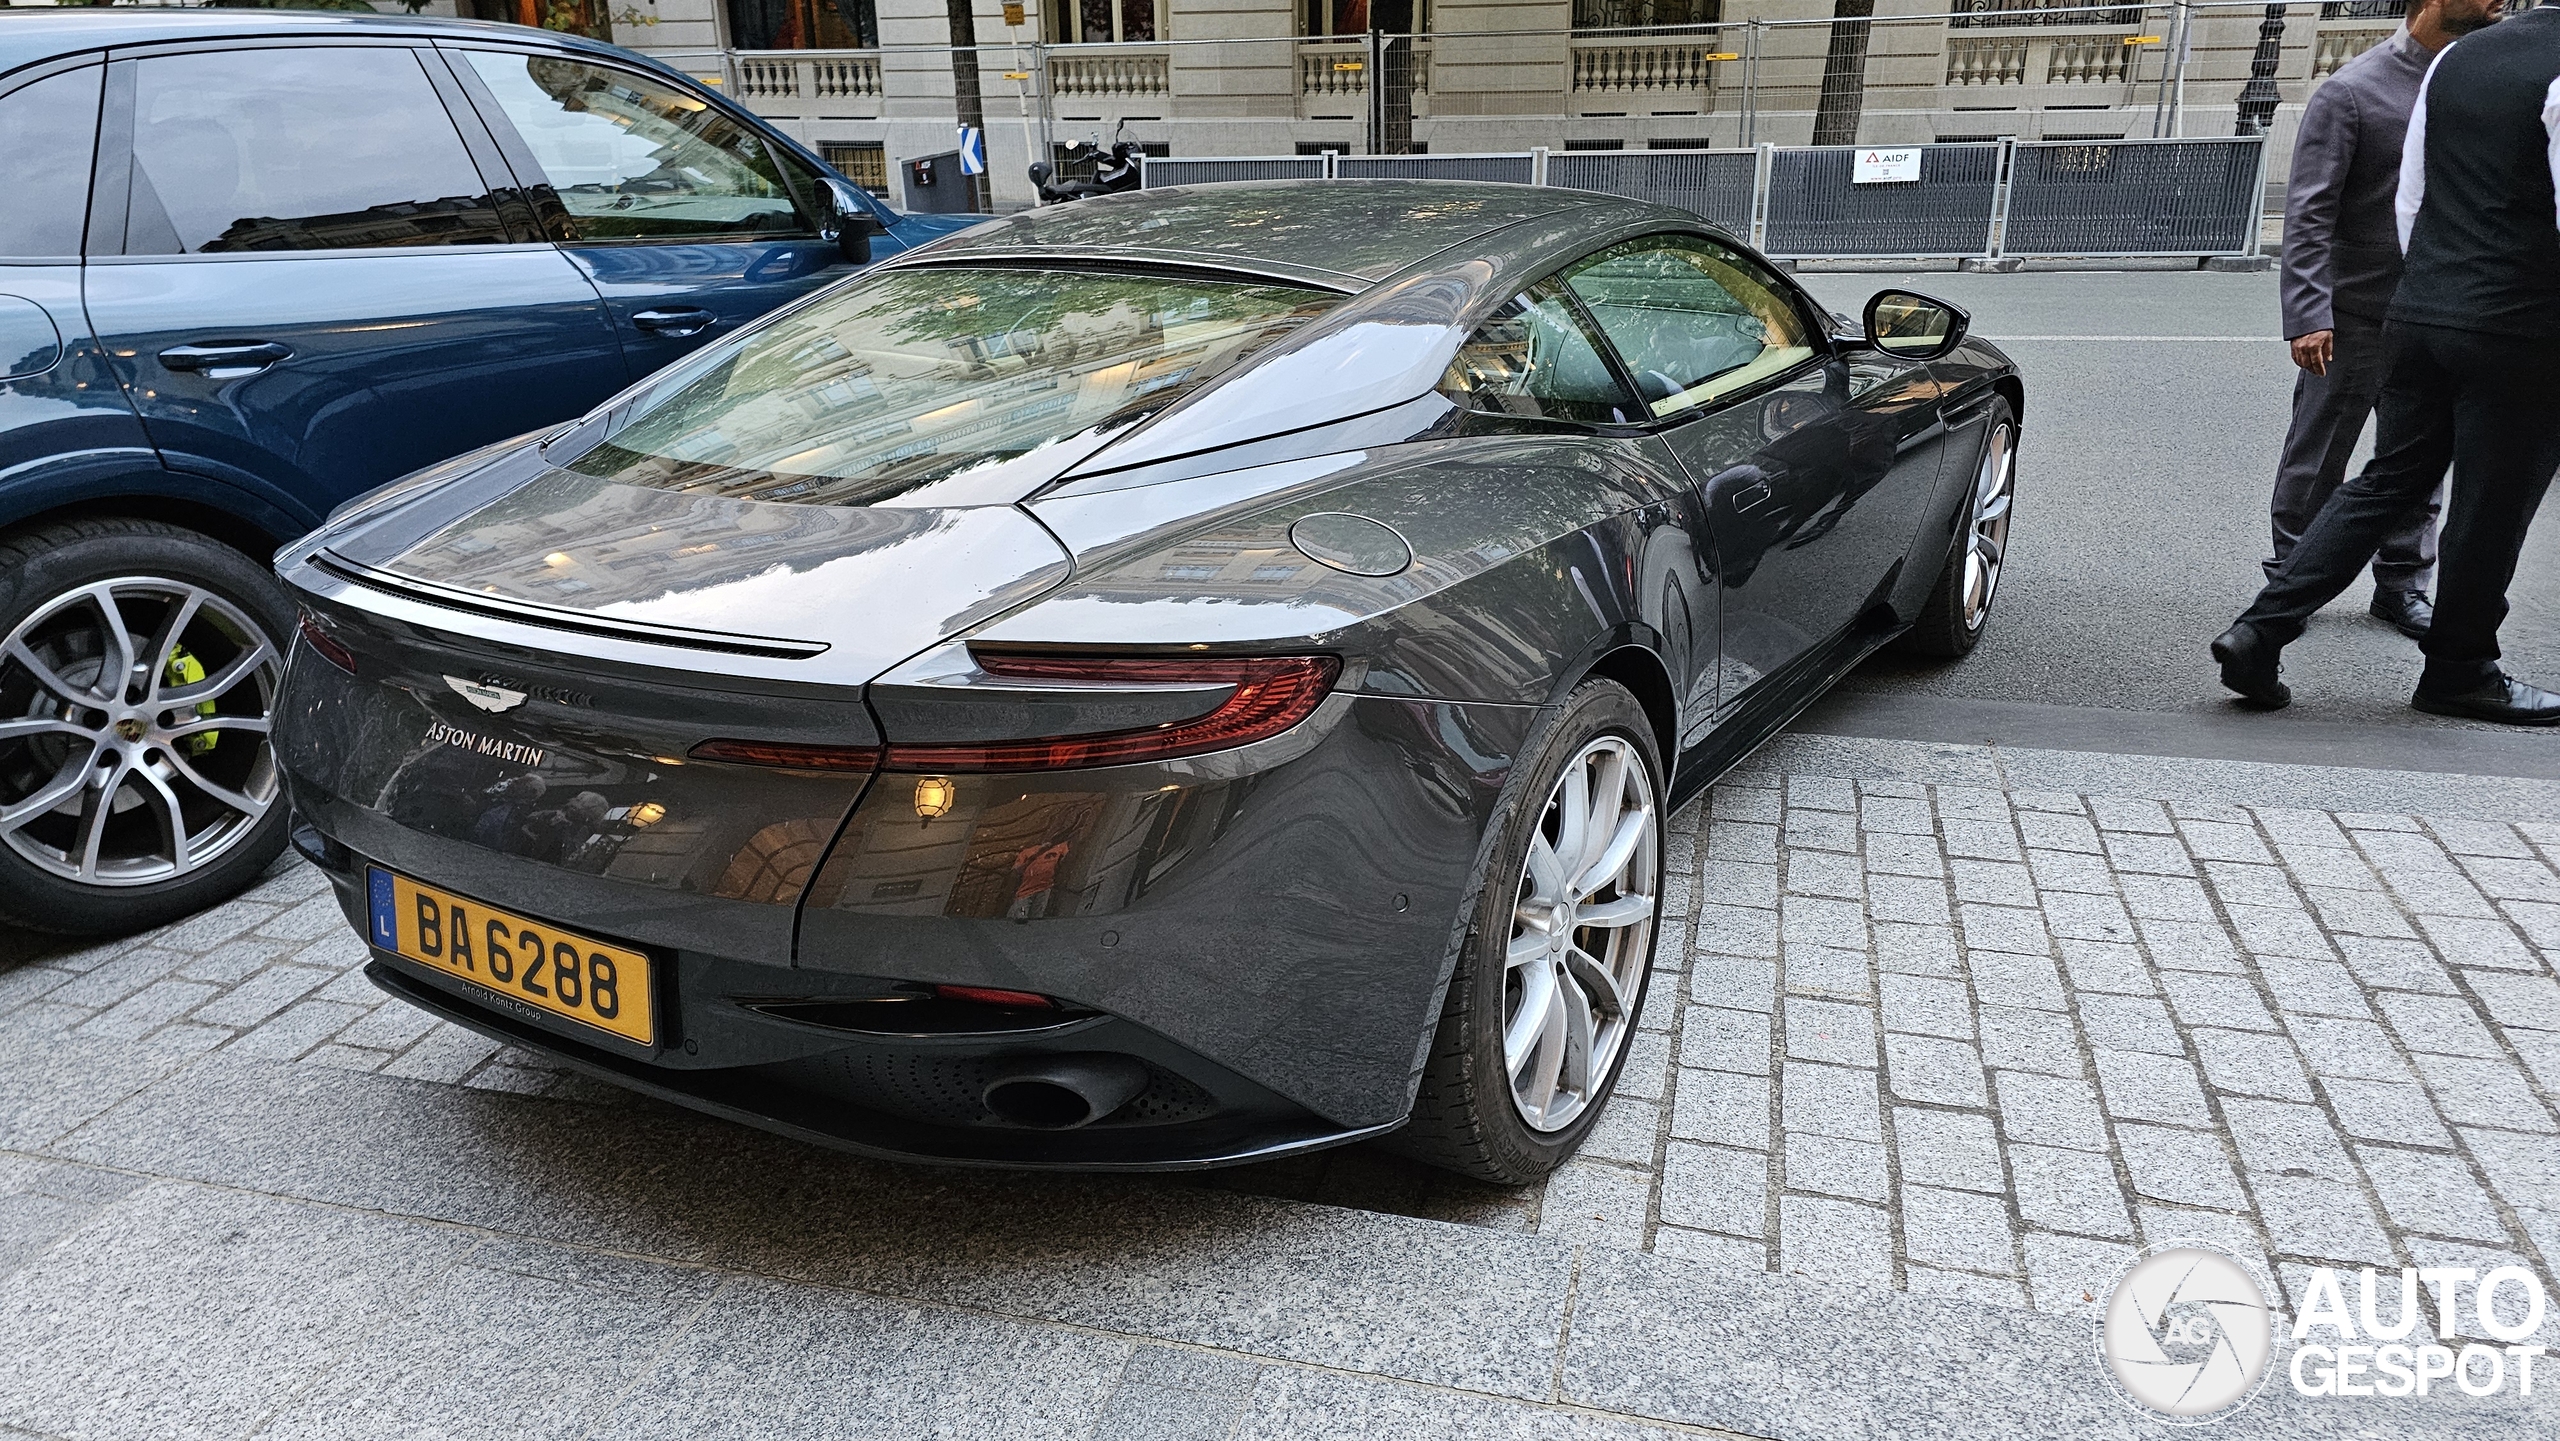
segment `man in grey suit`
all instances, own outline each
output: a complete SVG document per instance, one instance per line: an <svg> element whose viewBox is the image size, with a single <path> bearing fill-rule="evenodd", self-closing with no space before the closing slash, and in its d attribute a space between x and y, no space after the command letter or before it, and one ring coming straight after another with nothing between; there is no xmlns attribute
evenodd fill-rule
<svg viewBox="0 0 2560 1441"><path fill-rule="evenodd" d="M2272 580L2303 532L2338 485L2385 382L2381 324L2403 270L2394 203L2408 121L2428 67L2443 46L2498 19L2501 0L2426 0L2392 36L2344 65L2313 93L2301 120L2288 187L2281 284L2284 330L2298 368L2291 426L2283 448L2271 506L2273 553L2264 568ZM2441 486L2385 541L2373 562L2373 614L2413 638L2423 638L2433 615L2424 587L2434 563Z"/></svg>

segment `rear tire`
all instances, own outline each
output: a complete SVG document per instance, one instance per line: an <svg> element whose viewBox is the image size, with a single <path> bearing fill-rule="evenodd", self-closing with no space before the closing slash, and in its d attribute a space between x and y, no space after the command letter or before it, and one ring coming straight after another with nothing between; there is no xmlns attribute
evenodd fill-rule
<svg viewBox="0 0 2560 1441"><path fill-rule="evenodd" d="M2007 398L1992 402L1973 480L1956 516L1958 528L1936 584L1901 645L1906 652L1937 659L1959 659L1970 653L1983 634L2005 567L2015 489L2017 423Z"/></svg>
<svg viewBox="0 0 2560 1441"><path fill-rule="evenodd" d="M1415 1159L1487 1182L1518 1186L1537 1181L1569 1157L1598 1118L1637 1033L1659 926L1665 772L1651 723L1632 694L1612 681L1597 679L1581 684L1531 738L1496 817L1463 941L1410 1119L1389 1144ZM1611 840L1630 834L1635 844L1614 867ZM1578 831L1568 790L1585 797Z"/></svg>
<svg viewBox="0 0 2560 1441"><path fill-rule="evenodd" d="M164 924L225 900L254 882L285 845L289 813L267 731L297 613L280 584L256 561L201 534L146 519L108 518L60 523L0 542L0 921L62 934L112 935Z"/></svg>

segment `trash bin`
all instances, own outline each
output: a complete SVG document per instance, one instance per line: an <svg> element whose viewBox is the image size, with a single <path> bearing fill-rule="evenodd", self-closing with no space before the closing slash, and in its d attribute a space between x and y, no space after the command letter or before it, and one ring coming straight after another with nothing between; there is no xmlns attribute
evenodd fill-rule
<svg viewBox="0 0 2560 1441"><path fill-rule="evenodd" d="M910 212L931 214L976 213L973 179L962 171L959 153L956 149L906 160L900 166L904 183L905 209Z"/></svg>

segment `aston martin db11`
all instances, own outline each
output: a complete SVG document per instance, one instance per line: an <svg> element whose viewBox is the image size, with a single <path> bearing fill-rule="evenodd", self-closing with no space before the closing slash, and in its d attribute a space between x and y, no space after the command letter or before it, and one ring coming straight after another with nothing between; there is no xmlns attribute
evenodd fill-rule
<svg viewBox="0 0 2560 1441"><path fill-rule="evenodd" d="M276 713L299 846L330 874L382 988L459 1023L661 1098L877 1155L1014 1166L1169 1168L1241 1162L1378 1135L1434 1164L1513 1183L1552 1169L1594 1124L1635 1035L1660 930L1668 815L1879 645L1960 657L1980 636L2004 565L2022 391L2014 366L1946 303L1887 290L1858 323L1824 311L1786 274L1685 213L1572 190L1452 183L1227 184L1108 197L992 221L829 288L646 380L574 424L463 456L357 500L281 558L304 611Z"/></svg>

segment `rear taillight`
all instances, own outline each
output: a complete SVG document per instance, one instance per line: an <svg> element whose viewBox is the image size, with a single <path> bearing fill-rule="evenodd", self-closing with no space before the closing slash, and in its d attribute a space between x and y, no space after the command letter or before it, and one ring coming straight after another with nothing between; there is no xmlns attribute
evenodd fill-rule
<svg viewBox="0 0 2560 1441"><path fill-rule="evenodd" d="M1089 684L1095 686L1232 685L1236 688L1213 711L1191 719L1141 729L1072 736L971 743L890 743L883 761L884 769L931 772L1024 771L1081 768L1174 758L1236 747L1278 735L1306 718L1324 699L1340 666L1335 657L1137 658L978 654L978 668L996 678Z"/></svg>
<svg viewBox="0 0 2560 1441"><path fill-rule="evenodd" d="M931 988L936 999L957 1001L980 1005L1018 1009L1057 1009L1057 1003L1045 995L1015 990L965 985L937 984Z"/></svg>
<svg viewBox="0 0 2560 1441"><path fill-rule="evenodd" d="M299 616L299 634L314 652L349 675L357 674L357 658L350 648L328 634L307 611Z"/></svg>
<svg viewBox="0 0 2560 1441"><path fill-rule="evenodd" d="M1330 656L1179 658L977 654L975 663L989 677L1096 687L1233 686L1226 698L1206 714L1157 726L1080 735L958 743L892 741L883 748L786 745L734 740L707 741L692 749L694 758L803 769L870 769L930 773L1061 770L1168 759L1237 747L1278 735L1307 718L1324 699L1339 671L1339 660Z"/></svg>
<svg viewBox="0 0 2560 1441"><path fill-rule="evenodd" d="M874 769L881 755L877 747L846 747L772 743L727 739L702 741L688 752L692 758L782 768L838 771Z"/></svg>

